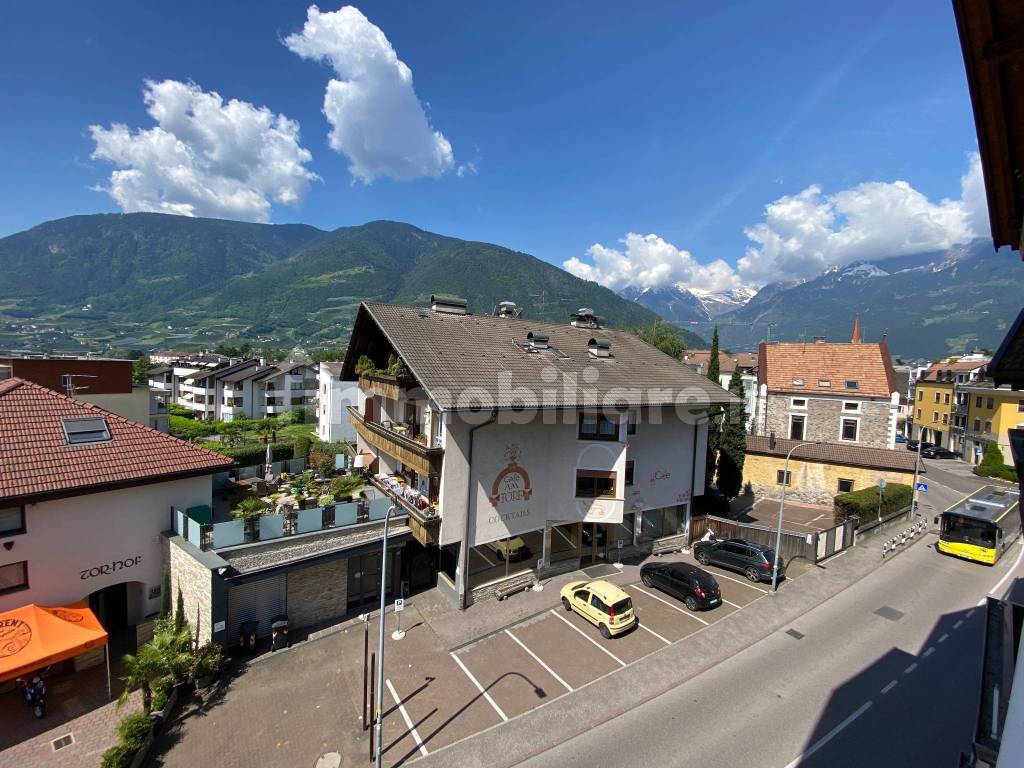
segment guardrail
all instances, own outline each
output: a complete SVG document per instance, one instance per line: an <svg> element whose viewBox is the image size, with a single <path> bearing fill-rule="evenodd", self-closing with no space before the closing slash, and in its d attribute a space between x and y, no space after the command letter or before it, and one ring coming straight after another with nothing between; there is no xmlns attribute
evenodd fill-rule
<svg viewBox="0 0 1024 768"><path fill-rule="evenodd" d="M886 555L895 552L897 548L904 546L918 535L922 535L927 532L927 521L922 519L889 539L883 541L882 548L882 558L884 559Z"/></svg>

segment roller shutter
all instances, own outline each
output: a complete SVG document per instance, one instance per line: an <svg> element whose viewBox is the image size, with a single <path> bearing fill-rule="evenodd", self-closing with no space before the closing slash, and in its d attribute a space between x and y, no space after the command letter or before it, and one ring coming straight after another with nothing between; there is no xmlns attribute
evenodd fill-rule
<svg viewBox="0 0 1024 768"><path fill-rule="evenodd" d="M287 578L284 573L264 579L233 586L228 593L228 624L227 644L230 646L238 644L238 634L242 623L251 620L258 621L257 637L269 636L271 622L276 616L286 614L287 610Z"/></svg>

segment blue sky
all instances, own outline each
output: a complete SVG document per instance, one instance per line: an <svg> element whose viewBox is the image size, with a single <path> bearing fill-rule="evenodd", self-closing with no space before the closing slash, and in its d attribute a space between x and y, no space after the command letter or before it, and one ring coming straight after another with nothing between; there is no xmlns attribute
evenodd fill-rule
<svg viewBox="0 0 1024 768"><path fill-rule="evenodd" d="M957 34L949 2L857 2L643 3L624 11L622 3L358 3L359 15L333 17L339 6L323 5L322 27L287 45L307 21L307 2L48 4L45 14L29 4L6 5L0 27L0 93L6 116L0 128L0 236L66 215L151 206L155 194L170 207L195 204L162 188L152 146L140 146L131 136L157 125L143 98L146 81L182 84L153 96L158 104L205 98L212 92L253 105L241 118L254 120L261 106L301 126L273 151L281 173L267 180L237 136L226 147L215 132L190 148L220 157L203 171L204 193L232 198L193 206L194 212L312 224L327 229L383 218L407 221L432 231L507 245L560 265L616 288L681 283L706 291L811 275L830 263L942 247L985 233L975 160L976 139ZM414 96L390 63L359 75L360 53L386 53L389 45L411 72ZM324 117L325 89L332 78L356 82L333 120ZM114 201L113 171L132 172ZM368 139L381 145L365 153L357 149Z"/></svg>

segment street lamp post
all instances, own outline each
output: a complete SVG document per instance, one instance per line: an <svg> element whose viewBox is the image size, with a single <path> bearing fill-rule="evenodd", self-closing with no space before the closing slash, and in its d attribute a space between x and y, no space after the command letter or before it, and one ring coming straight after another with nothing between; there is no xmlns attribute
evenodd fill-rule
<svg viewBox="0 0 1024 768"><path fill-rule="evenodd" d="M780 560L780 555L782 528L786 490L789 483L789 472L788 468L790 458L795 450L804 446L817 444L817 441L800 442L795 445L788 451L784 466L782 489L777 525L777 531L775 551L775 559L772 578L772 595L777 591L778 571Z"/></svg>
<svg viewBox="0 0 1024 768"><path fill-rule="evenodd" d="M918 495L917 486L919 479L919 471L921 459L921 454L923 438L923 430L919 433L918 448L916 455L914 478L914 489L912 495L911 514L911 518L913 518L917 510L917 497Z"/></svg>
<svg viewBox="0 0 1024 768"><path fill-rule="evenodd" d="M379 623L380 621L376 674L375 729L375 768L381 768L382 754L382 724L384 673L385 614L386 600L387 554L388 525L391 516L398 508L393 505L388 508L384 521L383 542L381 566L381 583Z"/></svg>

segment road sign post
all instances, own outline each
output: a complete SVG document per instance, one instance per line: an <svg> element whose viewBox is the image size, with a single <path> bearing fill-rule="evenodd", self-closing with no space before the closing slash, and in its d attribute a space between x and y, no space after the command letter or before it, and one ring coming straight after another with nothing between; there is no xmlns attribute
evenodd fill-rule
<svg viewBox="0 0 1024 768"><path fill-rule="evenodd" d="M623 548L624 543L622 539L616 539L616 560L614 564L615 567L621 569L623 566L621 562L621 552Z"/></svg>
<svg viewBox="0 0 1024 768"><path fill-rule="evenodd" d="M886 486L886 479L881 477L877 481L879 492L878 519L880 524L882 520L882 515L881 511L883 498L883 493Z"/></svg>
<svg viewBox="0 0 1024 768"><path fill-rule="evenodd" d="M545 561L543 557L537 559L536 566L535 581L532 587L532 591L538 592L543 590L543 584L541 583L540 576L541 572L545 565Z"/></svg>
<svg viewBox="0 0 1024 768"><path fill-rule="evenodd" d="M397 621L397 627L391 636L393 640L399 640L405 637L405 633L401 628L401 615L404 609L404 598L397 598L394 602L394 608L393 608Z"/></svg>
<svg viewBox="0 0 1024 768"><path fill-rule="evenodd" d="M925 482L917 482L915 485L915 491L922 493L928 492L928 484Z"/></svg>

